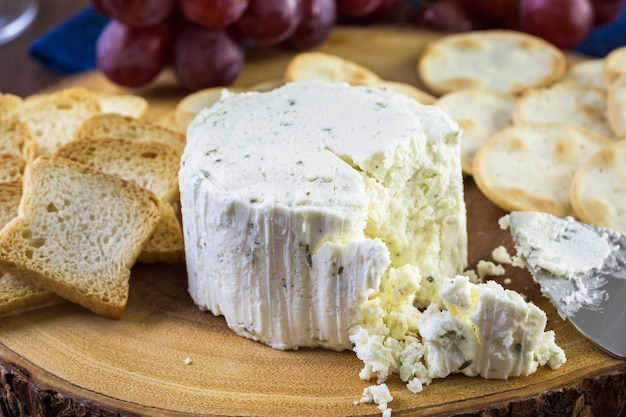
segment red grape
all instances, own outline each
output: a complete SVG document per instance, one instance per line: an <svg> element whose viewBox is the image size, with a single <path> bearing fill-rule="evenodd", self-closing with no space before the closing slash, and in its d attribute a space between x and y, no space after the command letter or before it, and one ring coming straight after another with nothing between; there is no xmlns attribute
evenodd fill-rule
<svg viewBox="0 0 626 417"><path fill-rule="evenodd" d="M458 0L440 0L428 6L421 10L417 17L417 25L429 29L450 32L462 32L469 31L475 28L472 16L466 11Z"/></svg>
<svg viewBox="0 0 626 417"><path fill-rule="evenodd" d="M146 84L156 77L168 62L171 44L171 32L169 26L163 23L144 28L134 28L123 24L115 20L111 20L105 27L99 36L96 46L96 59L98 66L111 81L126 87L136 87Z"/></svg>
<svg viewBox="0 0 626 417"><path fill-rule="evenodd" d="M462 0L463 5L473 14L482 19L494 21L503 19L508 15L515 11L519 0Z"/></svg>
<svg viewBox="0 0 626 417"><path fill-rule="evenodd" d="M381 0L381 1L377 8L372 11L370 15L376 19L383 19L389 16L398 9L402 0Z"/></svg>
<svg viewBox="0 0 626 417"><path fill-rule="evenodd" d="M600 26L608 24L614 21L621 13L624 9L625 3L626 5L626 0L591 0L591 4L594 12L594 26Z"/></svg>
<svg viewBox="0 0 626 417"><path fill-rule="evenodd" d="M295 31L300 22L302 15L302 0L250 0L249 6L236 24L241 33L259 44L268 45L279 43L289 38Z"/></svg>
<svg viewBox="0 0 626 417"><path fill-rule="evenodd" d="M172 66L179 82L184 88L190 91L194 91L205 88L220 86L225 86L231 84L240 72L244 63L244 52L241 46L236 42L222 29L213 29L189 22L184 22L177 28L172 55Z"/></svg>
<svg viewBox="0 0 626 417"><path fill-rule="evenodd" d="M107 16L127 25L135 27L145 27L154 25L162 22L173 13L176 4L176 0L152 0L148 1L140 0L96 0L93 5L97 5L96 9Z"/></svg>
<svg viewBox="0 0 626 417"><path fill-rule="evenodd" d="M287 44L292 47L298 49L307 49L320 43L327 38L335 23L337 15L336 4L336 0L302 0L303 8L301 21L293 35L287 40Z"/></svg>
<svg viewBox="0 0 626 417"><path fill-rule="evenodd" d="M338 9L340 14L352 17L359 17L367 15L371 13L378 8L381 4L381 0L336 0Z"/></svg>
<svg viewBox="0 0 626 417"><path fill-rule="evenodd" d="M529 33L543 38L560 48L570 48L575 46L585 38L591 29L593 22L593 11L589 0L520 0L520 19L523 29Z"/></svg>
<svg viewBox="0 0 626 417"><path fill-rule="evenodd" d="M179 0L179 4L183 14L190 21L213 28L223 28L237 21L242 15L249 4L249 0L216 0L212 1L202 0Z"/></svg>
<svg viewBox="0 0 626 417"><path fill-rule="evenodd" d="M105 5L106 1L107 0L91 0L90 3L95 10L100 14L107 17L111 17Z"/></svg>

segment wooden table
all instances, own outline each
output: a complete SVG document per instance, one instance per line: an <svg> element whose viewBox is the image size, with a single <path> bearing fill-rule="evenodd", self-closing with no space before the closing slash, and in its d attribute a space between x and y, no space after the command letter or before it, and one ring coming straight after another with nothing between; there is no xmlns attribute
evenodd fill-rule
<svg viewBox="0 0 626 417"><path fill-rule="evenodd" d="M53 84L67 76L51 72L41 67L38 62L29 57L27 52L30 44L42 35L75 13L89 4L89 0L40 0L38 14L27 30L19 36L8 43L0 45L0 93L9 93L21 96L29 95L43 88ZM7 0L11 2L20 0Z"/></svg>

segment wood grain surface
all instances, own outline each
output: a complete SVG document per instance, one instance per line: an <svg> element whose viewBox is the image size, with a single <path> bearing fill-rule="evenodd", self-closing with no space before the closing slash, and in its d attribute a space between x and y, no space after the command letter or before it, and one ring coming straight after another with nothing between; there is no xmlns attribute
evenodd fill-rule
<svg viewBox="0 0 626 417"><path fill-rule="evenodd" d="M375 405L354 404L369 383L357 377L362 364L352 352L334 352L317 349L279 351L233 334L221 318L199 311L187 293L186 271L183 264L135 266L131 278L128 308L119 322L95 315L67 301L0 318L0 416L40 415L163 416L203 415L218 416L344 416L381 415ZM567 363L557 370L542 368L530 377L488 380L457 375L434 381L421 393L412 395L395 375L388 381L394 400L390 405L394 415L427 416L625 416L626 392L626 362L609 357L580 335L570 324L560 319L524 269L509 267L506 275L512 282L504 286L520 291L549 314L548 328L556 331L557 342L569 357ZM414 65L425 43L439 35L405 30L337 28L327 43L317 48L365 64L385 78L420 85ZM468 209L469 267L474 267L480 259L491 259L491 250L502 244L512 251L510 234L499 229L497 221L505 213L485 199L470 178L466 180L465 193ZM254 51L236 84L244 87L279 76L293 52L274 49ZM184 93L177 88L170 73L166 73L150 88L134 91L148 98L152 107L148 117L158 120L168 117ZM103 93L124 91L106 81L100 73L92 72L65 80L54 88L77 84Z"/></svg>

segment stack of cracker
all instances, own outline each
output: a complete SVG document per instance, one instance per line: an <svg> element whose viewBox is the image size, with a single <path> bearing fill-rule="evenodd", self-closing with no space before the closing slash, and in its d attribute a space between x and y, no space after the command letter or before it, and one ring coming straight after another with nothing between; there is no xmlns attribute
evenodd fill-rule
<svg viewBox="0 0 626 417"><path fill-rule="evenodd" d="M569 65L564 53L540 39L524 33L496 30L474 32L447 36L428 44L418 59L417 68L422 82L437 98L436 102L458 122L464 131L461 142L463 168L466 175L471 176L484 195L504 210L531 210L547 212L560 216L574 216L589 223L626 233L626 142L626 48L617 49L603 59L571 59Z"/></svg>

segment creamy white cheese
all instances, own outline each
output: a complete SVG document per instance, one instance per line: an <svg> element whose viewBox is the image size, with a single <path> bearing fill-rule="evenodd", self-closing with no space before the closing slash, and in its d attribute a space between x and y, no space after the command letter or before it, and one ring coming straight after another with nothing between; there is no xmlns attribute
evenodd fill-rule
<svg viewBox="0 0 626 417"><path fill-rule="evenodd" d="M376 377L379 385L364 392L364 399L378 403L386 414L391 397L384 382L395 372L414 394L434 379L458 372L492 378L531 374L539 365L559 366L565 359L550 332L544 332L545 314L519 296L492 283L474 285L465 277L454 277L466 268L467 241L457 125L436 107L424 106L401 94L374 88L308 81L289 84L266 93L225 94L215 106L201 112L190 126L179 175L189 291L198 307L224 316L228 325L241 335L283 350L318 346L338 350L352 348L364 364L360 377L366 381Z"/></svg>
<svg viewBox="0 0 626 417"><path fill-rule="evenodd" d="M570 217L562 218L539 212L518 212L514 214L515 221L514 234L516 243L517 257L523 260L524 265L535 271L544 271L553 276L571 281L574 285L572 290L566 290L555 280L552 286L547 280L542 280L542 291L547 291L559 287L561 291L558 308L560 314L566 316L575 314L583 306L593 309L599 308L607 295L602 288L604 281L602 277L592 274L605 266L605 262L618 247L615 241L617 235L607 230L599 233ZM505 228L512 219L508 214L502 222Z"/></svg>
<svg viewBox="0 0 626 417"><path fill-rule="evenodd" d="M516 238L518 255L522 255L527 263L559 276L570 276L602 268L606 259L616 248L608 235L603 236L598 234L570 217L560 218L542 212L516 213Z"/></svg>
<svg viewBox="0 0 626 417"><path fill-rule="evenodd" d="M425 278L420 295L426 305L437 292L437 284L443 277L460 272L466 264L465 212L459 156L459 128L439 108L422 105L403 95L380 89L309 81L292 83L266 93L225 94L217 104L199 114L189 128L179 176L190 295L200 307L225 316L228 325L239 334L284 349L318 345L336 350L350 348L349 328L361 321L361 305L378 286L389 267L416 266Z"/></svg>

